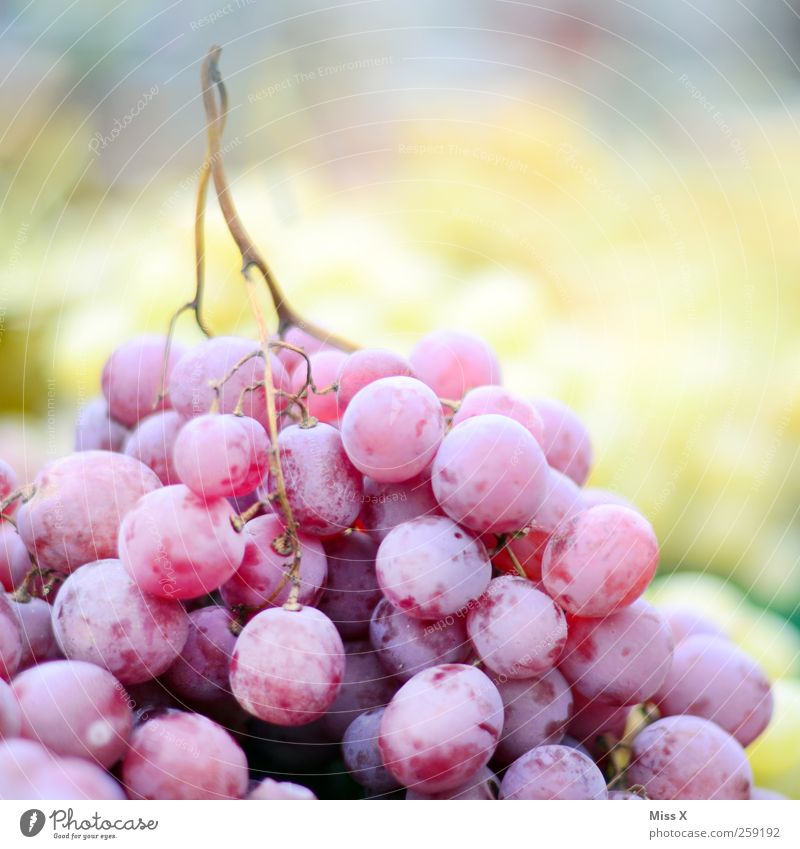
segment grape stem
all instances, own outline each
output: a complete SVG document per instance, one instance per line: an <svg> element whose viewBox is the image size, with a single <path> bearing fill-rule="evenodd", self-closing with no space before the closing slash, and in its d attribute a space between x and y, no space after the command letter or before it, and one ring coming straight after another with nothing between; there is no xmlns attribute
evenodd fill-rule
<svg viewBox="0 0 800 849"><path fill-rule="evenodd" d="M331 333L303 318L289 305L271 269L246 230L233 201L224 167L221 148L223 121L215 99L215 88L219 95L223 108L227 105L227 94L218 66L222 48L216 45L211 47L202 65L201 76L203 99L207 120L209 147L207 158L214 183L220 208L230 233L238 247L243 261L243 275L255 266L264 279L278 318L278 334L280 338L291 326L301 328L311 336L348 352L355 350L357 346L342 337Z"/></svg>

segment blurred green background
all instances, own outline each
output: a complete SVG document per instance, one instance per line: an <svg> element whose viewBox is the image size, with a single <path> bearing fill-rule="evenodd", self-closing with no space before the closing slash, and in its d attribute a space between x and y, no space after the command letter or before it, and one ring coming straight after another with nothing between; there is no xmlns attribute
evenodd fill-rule
<svg viewBox="0 0 800 849"><path fill-rule="evenodd" d="M663 545L663 568L712 572L732 579L756 605L800 620L800 332L800 130L798 123L800 1L600 2L589 0L323 3L256 0L53 4L5 0L0 13L0 452L28 478L47 458L69 450L75 409L99 390L99 371L112 346L142 330L164 331L170 313L193 289L193 193L205 143L198 66L210 44L219 42L232 104L225 144L227 167L244 218L294 301L309 315L360 342L409 349L418 335L438 325L476 330L498 349L511 387L532 394L556 394L575 406L589 423L598 456L592 483L620 491L652 519ZM252 332L235 252L212 203L209 216L209 316L214 330ZM781 656L796 661L797 636L783 628ZM761 637L762 654L772 656L774 645ZM180 333L195 339L188 319Z"/></svg>

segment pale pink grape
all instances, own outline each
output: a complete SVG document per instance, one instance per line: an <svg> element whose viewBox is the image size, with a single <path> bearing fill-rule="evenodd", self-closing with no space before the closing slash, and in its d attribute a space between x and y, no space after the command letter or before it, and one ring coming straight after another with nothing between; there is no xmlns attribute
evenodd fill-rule
<svg viewBox="0 0 800 849"><path fill-rule="evenodd" d="M350 528L357 517L361 506L363 479L346 455L339 432L331 425L319 423L311 427L289 426L281 431L278 441L282 469L288 498L295 520L303 531L320 536L334 535ZM269 491L275 491L275 482L270 474ZM273 508L279 512L281 507L276 503Z"/></svg>
<svg viewBox="0 0 800 849"><path fill-rule="evenodd" d="M419 379L428 384L441 399L460 400L469 390L479 386L501 383L501 368L496 356L489 346L478 337L460 331L441 329L432 332L421 338L412 350L409 359Z"/></svg>
<svg viewBox="0 0 800 849"><path fill-rule="evenodd" d="M401 612L385 598L375 608L370 625L370 639L384 668L399 680L405 682L424 669L444 663L461 663L467 660L471 651L463 616L449 616L442 620L426 621L410 617Z"/></svg>
<svg viewBox="0 0 800 849"><path fill-rule="evenodd" d="M156 403L161 390L166 342L166 338L162 336L141 336L130 340L115 349L108 359L103 369L101 380L103 394L107 401L111 418L128 427L132 427L142 418L156 411L170 407L170 399L166 398ZM173 341L170 349L166 373L168 381L183 352L183 347Z"/></svg>
<svg viewBox="0 0 800 849"><path fill-rule="evenodd" d="M155 413L141 420L136 428L125 441L124 453L142 462L156 474L163 485L177 484L181 482L174 467L173 454L175 441L185 421L181 415L172 409Z"/></svg>
<svg viewBox="0 0 800 849"><path fill-rule="evenodd" d="M600 488L590 487L583 487L582 494L586 509L596 506L609 504L624 507L633 510L637 510L636 506L624 496L614 492Z"/></svg>
<svg viewBox="0 0 800 849"><path fill-rule="evenodd" d="M20 663L20 668L25 668L35 663L57 658L62 656L55 637L53 626L51 605L41 598L31 597L26 601L16 601L9 595L11 608L19 623L23 651Z"/></svg>
<svg viewBox="0 0 800 849"><path fill-rule="evenodd" d="M541 449L532 435L516 421L505 416L490 414L472 417L453 428L443 441L433 463L432 474L433 491L440 505L452 519L478 532L504 533L522 530L532 522L547 493L548 467Z"/></svg>
<svg viewBox="0 0 800 849"><path fill-rule="evenodd" d="M268 606L278 607L286 602L291 591L290 573L293 560L291 552L281 553L286 543L286 529L276 515L263 515L249 521L244 527L245 551L241 564L237 570L219 590L227 607L241 607L252 610ZM301 554L301 563L299 577L299 603L313 605L318 601L326 581L328 566L324 549L318 539L300 531L298 537Z"/></svg>
<svg viewBox="0 0 800 849"><path fill-rule="evenodd" d="M344 411L358 391L374 381L384 378L397 376L416 377L410 361L405 357L390 350L379 348L364 348L349 355L340 370L338 377L338 399L340 414Z"/></svg>
<svg viewBox="0 0 800 849"><path fill-rule="evenodd" d="M505 678L522 679L537 676L554 667L561 654L567 639L567 624L563 613L546 594L536 589L531 582L521 577L506 575L492 580L484 594L468 613L466 621L467 631L476 652L490 670Z"/></svg>
<svg viewBox="0 0 800 849"><path fill-rule="evenodd" d="M467 782L462 786L446 791L430 793L425 793L412 789L407 790L405 798L410 801L441 800L464 800L477 801L498 799L500 783L492 770L487 767L483 767Z"/></svg>
<svg viewBox="0 0 800 849"><path fill-rule="evenodd" d="M4 500L19 487L19 480L16 472L10 464L0 457L0 502ZM3 512L10 515L14 513L18 502L13 502L4 509Z"/></svg>
<svg viewBox="0 0 800 849"><path fill-rule="evenodd" d="M232 576L241 563L244 554L245 540L243 535L235 531L230 521L232 510L225 498L205 501L183 485L162 488L143 497L124 519L119 532L119 557L128 572L141 589L156 596L175 599L195 598L216 589Z"/></svg>
<svg viewBox="0 0 800 849"><path fill-rule="evenodd" d="M410 521L396 527L388 534L379 547L376 562L378 582L389 601L402 612L415 618L435 620L455 614L483 593L491 578L491 565L482 543L447 517L426 517Z"/></svg>
<svg viewBox="0 0 800 849"><path fill-rule="evenodd" d="M116 453L97 451L86 451L71 454L49 463L34 478L35 494L18 510L18 530L27 548L37 559L40 568L68 572L86 563L117 556L118 536L122 520L142 497L160 488L160 481L150 469L135 459Z"/></svg>
<svg viewBox="0 0 800 849"><path fill-rule="evenodd" d="M267 472L269 440L263 427L250 417L225 414L206 414L190 419L182 428L175 439L173 450L174 469L183 484L205 499L242 496L256 489Z"/></svg>
<svg viewBox="0 0 800 849"><path fill-rule="evenodd" d="M291 326L283 336L283 341L305 351L309 356L333 348L327 342L316 338L298 326ZM276 348L277 355L287 371L291 374L300 364L306 362L302 356L286 348Z"/></svg>
<svg viewBox="0 0 800 849"><path fill-rule="evenodd" d="M452 425L455 426L463 421L478 415L493 414L504 415L520 423L541 445L544 427L542 419L532 402L512 391L499 386L487 386L478 387L469 391L462 400L458 409L452 417Z"/></svg>
<svg viewBox="0 0 800 849"><path fill-rule="evenodd" d="M578 486L583 486L589 475L593 461L593 449L587 429L576 413L561 401L550 398L535 398L534 405L543 420L544 428L543 437L541 443L549 465L573 479Z"/></svg>
<svg viewBox="0 0 800 849"><path fill-rule="evenodd" d="M498 746L495 756L501 763L510 763L537 746L548 744L557 744L561 742L572 713L573 697L568 683L558 670L552 669L540 677L523 680L512 680L496 683L504 705L504 717L503 734Z"/></svg>
<svg viewBox="0 0 800 849"><path fill-rule="evenodd" d="M334 623L343 639L349 640L361 638L367 635L372 612L382 596L377 580L375 565L377 545L366 533L355 532L326 541L324 545L328 566L327 584L318 606Z"/></svg>
<svg viewBox="0 0 800 849"><path fill-rule="evenodd" d="M25 544L14 526L6 522L0 522L0 588L12 592L21 584L32 565Z"/></svg>
<svg viewBox="0 0 800 849"><path fill-rule="evenodd" d="M773 708L773 697L768 679L758 664L739 648L724 638L714 635L701 634L684 639L676 648L671 668L661 686L656 700L663 716L690 714L710 719L738 740L742 746L747 746L763 732L771 719Z"/></svg>
<svg viewBox="0 0 800 849"><path fill-rule="evenodd" d="M128 428L110 417L108 403L104 397L99 397L90 401L80 409L76 420L75 429L74 446L76 451L95 450L121 451L129 434Z"/></svg>
<svg viewBox="0 0 800 849"><path fill-rule="evenodd" d="M368 384L353 397L342 418L341 429L343 444L349 458L357 469L374 480L386 483L406 481L420 474L431 464L444 435L444 419L439 401L433 391L422 382L410 377L398 376L380 379Z"/></svg>
<svg viewBox="0 0 800 849"><path fill-rule="evenodd" d="M503 705L499 693L488 677L475 667L457 664L444 664L423 671L402 686L386 709L380 727L379 747L385 765L403 786L426 793L451 790L467 783L488 763L501 736L503 719Z"/></svg>
<svg viewBox="0 0 800 849"><path fill-rule="evenodd" d="M651 699L665 682L673 659L673 641L670 629L658 611L645 601L639 600L602 619L570 618L569 637L559 664L561 670L576 690L588 699L596 699L618 705L642 703Z"/></svg>
<svg viewBox="0 0 800 849"><path fill-rule="evenodd" d="M240 799L246 794L248 782L247 762L244 753L228 732L211 720L198 714L175 711L169 711L140 725L133 733L129 749L122 763L122 780L131 799L197 799Z"/></svg>
<svg viewBox="0 0 800 849"><path fill-rule="evenodd" d="M19 622L12 610L11 605L4 593L0 593L0 680L10 680L18 669L23 655L23 645Z"/></svg>
<svg viewBox="0 0 800 849"><path fill-rule="evenodd" d="M606 782L598 767L588 758L575 749L559 745L544 745L533 749L520 757L508 769L501 783L501 798L509 800L582 800L607 799Z"/></svg>
<svg viewBox="0 0 800 849"><path fill-rule="evenodd" d="M650 523L640 514L626 508L612 505L601 505L582 512L559 526L547 545L542 566L542 578L548 592L562 608L574 615L584 617L601 617L630 604L642 595L655 574L659 556L658 542Z"/></svg>
<svg viewBox="0 0 800 849"><path fill-rule="evenodd" d="M120 561L110 559L88 564L71 574L63 584L53 606L53 625L58 643L67 658L93 663L108 670L123 684L141 683L156 677L169 668L184 647L189 631L189 618L180 602L146 594L133 580Z"/></svg>
<svg viewBox="0 0 800 849"><path fill-rule="evenodd" d="M718 799L745 800L750 798L753 785L752 772L743 748L735 739L710 720L693 716L674 716L660 719L640 732L634 740L631 764L628 771L628 778L631 783L641 785L652 800L692 799L714 800Z"/></svg>
<svg viewBox="0 0 800 849"><path fill-rule="evenodd" d="M246 798L250 800L294 800L311 801L317 798L311 790L301 785L290 782L279 782L270 778L265 778L250 791Z"/></svg>
<svg viewBox="0 0 800 849"><path fill-rule="evenodd" d="M399 483L380 483L365 476L364 483L363 504L359 519L365 530L379 543L383 540L390 530L402 523L425 516L442 515L442 511L435 498L429 477L424 475Z"/></svg>
<svg viewBox="0 0 800 849"><path fill-rule="evenodd" d="M4 738L15 738L20 736L22 727L22 716L20 708L12 689L6 681L0 679L0 741Z"/></svg>
<svg viewBox="0 0 800 849"><path fill-rule="evenodd" d="M231 629L235 617L223 607L212 605L191 612L188 617L189 621L188 636L180 654L161 678L173 694L193 702L206 702L222 698L230 694L229 677L230 663L237 637Z"/></svg>
<svg viewBox="0 0 800 849"><path fill-rule="evenodd" d="M230 682L234 697L246 711L266 721L281 725L303 725L321 717L333 703L340 689L345 670L344 646L335 626L326 616L314 608L305 606L297 612L275 607L261 612L247 624L238 638L231 663Z"/></svg>
<svg viewBox="0 0 800 849"><path fill-rule="evenodd" d="M698 635L710 635L725 638L725 633L716 623L689 607L660 606L659 611L666 620L672 632L674 641L676 645L686 639Z"/></svg>
<svg viewBox="0 0 800 849"><path fill-rule="evenodd" d="M307 393L304 400L308 413L320 421L333 424L338 421L342 411L338 402L338 396L335 390L319 394L315 393L310 386L306 387L308 367L304 359L291 373L290 386L291 392L297 395L305 388ZM311 355L310 359L313 383L318 391L326 390L335 385L340 371L348 355L341 351L329 349Z"/></svg>
<svg viewBox="0 0 800 849"><path fill-rule="evenodd" d="M133 718L127 694L116 678L106 670L92 664L71 660L55 660L32 667L18 674L12 684L23 717L22 736L40 742L58 755L81 757L97 761L101 766L109 767L118 761L126 749L133 724Z"/></svg>
<svg viewBox="0 0 800 849"><path fill-rule="evenodd" d="M342 738L342 756L346 770L356 782L367 789L371 795L376 796L390 792L400 787L398 781L385 767L381 756L378 742L381 721L385 710L383 706L360 713L348 726Z"/></svg>

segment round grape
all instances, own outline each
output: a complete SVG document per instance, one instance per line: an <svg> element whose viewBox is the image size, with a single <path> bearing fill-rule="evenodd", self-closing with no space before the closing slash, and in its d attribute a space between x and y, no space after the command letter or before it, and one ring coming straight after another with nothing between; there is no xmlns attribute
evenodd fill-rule
<svg viewBox="0 0 800 849"><path fill-rule="evenodd" d="M452 425L455 426L468 419L479 415L494 414L503 415L515 420L528 430L541 445L544 425L541 417L531 401L509 390L499 386L481 386L471 390L466 394L452 418Z"/></svg>
<svg viewBox="0 0 800 849"><path fill-rule="evenodd" d="M31 597L26 601L16 601L9 595L11 609L19 623L23 651L20 661L20 668L26 668L32 664L61 657L61 653L58 646L53 629L52 612L51 606L41 598Z"/></svg>
<svg viewBox="0 0 800 849"><path fill-rule="evenodd" d="M689 607L660 606L659 611L666 620L672 632L674 641L676 645L689 637L700 635L710 635L725 638L725 633L716 623Z"/></svg>
<svg viewBox="0 0 800 849"><path fill-rule="evenodd" d="M578 486L583 486L589 475L593 460L593 452L590 438L586 427L573 410L558 400L549 398L536 398L534 405L541 417L544 425L543 437L541 443L549 465L573 479Z"/></svg>
<svg viewBox="0 0 800 849"><path fill-rule="evenodd" d="M13 592L21 584L31 567L31 563L26 546L13 525L0 521L0 588L4 589L9 592Z"/></svg>
<svg viewBox="0 0 800 849"><path fill-rule="evenodd" d="M400 786L397 780L384 766L378 742L381 721L386 708L380 707L363 712L354 719L347 728L342 739L342 756L346 770L356 782L367 789L371 795L375 796L391 792Z"/></svg>
<svg viewBox="0 0 800 849"><path fill-rule="evenodd" d="M7 738L16 738L21 735L22 723L22 718L21 711L13 691L7 682L0 678L0 740ZM4 798L1 793L0 798Z"/></svg>
<svg viewBox="0 0 800 849"><path fill-rule="evenodd" d="M23 645L19 622L12 610L11 606L4 593L0 593L0 680L10 680L18 669L23 655Z"/></svg>
<svg viewBox="0 0 800 849"><path fill-rule="evenodd" d="M328 349L310 355L310 361L313 381L316 389L323 394L316 394L309 385L304 401L308 413L320 421L332 424L337 424L342 411L339 405L337 391L321 391L336 385L339 373L348 355L344 352L333 349ZM292 371L290 383L291 392L297 395L305 388L308 374L308 365L304 360Z"/></svg>
<svg viewBox="0 0 800 849"><path fill-rule="evenodd" d="M148 467L156 474L163 485L177 484L181 482L176 472L173 461L173 453L175 441L186 419L171 409L153 414L141 420L136 428L127 439L124 446L124 453L138 460Z"/></svg>
<svg viewBox="0 0 800 849"><path fill-rule="evenodd" d="M448 516L476 531L502 533L520 530L530 524L543 502L546 492L548 469L542 450L531 434L519 423L505 416L489 414L472 417L458 425L445 437L435 458L432 470L432 483L435 496Z"/></svg>
<svg viewBox="0 0 800 849"><path fill-rule="evenodd" d="M0 500L1 502L19 487L19 481L16 473L9 463L0 458ZM5 508L3 512L7 514L13 514L16 508L17 502L14 502Z"/></svg>
<svg viewBox="0 0 800 849"><path fill-rule="evenodd" d="M453 400L459 400L471 389L488 384L501 384L501 368L496 356L484 341L473 335L458 331L441 329L430 333L420 339L411 352L409 359L419 379L431 387L438 397Z"/></svg>
<svg viewBox="0 0 800 849"><path fill-rule="evenodd" d="M75 429L74 446L76 451L96 450L121 451L129 433L127 428L110 417L108 403L104 397L99 397L90 401L80 409L76 420Z"/></svg>
<svg viewBox="0 0 800 849"><path fill-rule="evenodd" d="M359 390L379 379L398 376L415 378L416 376L409 360L401 355L386 349L376 348L365 348L350 354L342 366L338 376L338 402L340 411L344 411Z"/></svg>
<svg viewBox="0 0 800 849"><path fill-rule="evenodd" d="M469 533L445 517L424 517L407 522L394 528L380 545L376 560L378 582L389 601L401 611L414 618L440 619L456 613L482 594L491 579L491 565L483 545Z"/></svg>
<svg viewBox="0 0 800 849"><path fill-rule="evenodd" d="M283 336L283 341L305 351L309 356L332 348L328 343L313 336L298 326L291 326ZM299 365L306 360L299 354L286 348L277 348L277 354L287 371L291 374Z"/></svg>
<svg viewBox="0 0 800 849"><path fill-rule="evenodd" d="M379 543L383 540L390 530L402 523L425 516L442 515L442 511L435 499L429 477L421 476L400 483L380 483L368 477L364 479L363 504L359 520L364 529Z"/></svg>
<svg viewBox="0 0 800 849"><path fill-rule="evenodd" d="M247 796L247 800L296 800L311 801L317 798L311 790L299 784L288 782L279 782L270 778L265 778L254 787Z"/></svg>
<svg viewBox="0 0 800 849"><path fill-rule="evenodd" d="M596 765L588 758L575 749L559 745L544 745L533 749L520 757L509 767L501 783L501 795L502 799L523 800L580 800L607 799L606 781Z"/></svg>

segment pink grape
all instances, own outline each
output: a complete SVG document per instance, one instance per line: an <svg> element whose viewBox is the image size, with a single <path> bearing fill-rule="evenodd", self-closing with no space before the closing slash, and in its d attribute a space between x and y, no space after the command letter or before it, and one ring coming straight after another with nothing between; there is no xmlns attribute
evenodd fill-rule
<svg viewBox="0 0 800 849"><path fill-rule="evenodd" d="M388 600L384 599L375 608L370 625L370 639L384 668L399 680L405 682L424 669L443 663L459 663L467 661L471 650L463 618L451 616L439 621L429 622L409 617L397 609Z"/></svg>
<svg viewBox="0 0 800 849"><path fill-rule="evenodd" d="M106 772L94 763L75 757L57 757L38 743L22 739L12 739L0 744L0 799L85 800L89 801L110 800L124 800L124 794L118 783Z"/></svg>
<svg viewBox="0 0 800 849"><path fill-rule="evenodd" d="M0 522L0 588L12 592L20 585L31 567L31 563L27 549L15 527L9 523Z"/></svg>
<svg viewBox="0 0 800 849"><path fill-rule="evenodd" d="M593 463L593 449L587 429L575 412L562 402L551 398L535 398L534 405L541 417L544 425L543 439L541 443L549 465L573 479L578 486L583 486L587 479Z"/></svg>
<svg viewBox="0 0 800 849"><path fill-rule="evenodd" d="M4 680L0 679L0 741L4 738L15 738L20 736L22 725L22 717L20 708L12 689Z"/></svg>
<svg viewBox="0 0 800 849"><path fill-rule="evenodd" d="M5 594L0 593L0 680L10 680L18 669L23 655L23 643L18 620L12 610L10 602L6 599Z"/></svg>
<svg viewBox="0 0 800 849"><path fill-rule="evenodd" d="M323 725L333 740L340 741L350 723L360 714L367 710L387 705L399 688L399 683L386 673L370 643L366 641L356 641L345 644L345 670L340 691L323 719Z"/></svg>
<svg viewBox="0 0 800 849"><path fill-rule="evenodd" d="M541 449L531 434L519 423L505 416L490 414L471 417L455 427L444 439L433 463L432 480L434 494L448 516L475 531L501 533L521 530L529 524L540 509L546 494L548 467Z"/></svg>
<svg viewBox="0 0 800 849"><path fill-rule="evenodd" d="M660 719L640 732L634 740L632 758L628 773L631 784L641 785L651 800L689 799L715 800L720 799L750 799L753 784L752 773L744 750L736 740L714 723L706 719L693 716L674 716Z"/></svg>
<svg viewBox="0 0 800 849"><path fill-rule="evenodd" d="M410 362L406 357L386 349L378 348L365 348L350 354L341 367L338 377L338 402L340 411L343 412L357 393L367 385L379 379L398 376L415 378L416 376Z"/></svg>
<svg viewBox="0 0 800 849"><path fill-rule="evenodd" d="M341 368L348 356L345 352L329 349L311 355L310 360L314 385L318 391L326 390L335 385ZM308 413L320 421L332 424L337 422L342 412L339 405L337 391L332 391L317 395L309 385L304 401ZM291 374L290 386L291 392L297 395L305 388L309 368L304 359L295 368Z"/></svg>
<svg viewBox="0 0 800 849"><path fill-rule="evenodd" d="M180 602L145 594L133 580L119 560L105 560L86 565L70 575L64 583L53 606L53 625L58 643L67 658L93 663L108 670L123 684L138 684L158 676L170 666L184 647L189 631L189 618Z"/></svg>
<svg viewBox="0 0 800 849"><path fill-rule="evenodd" d="M237 638L230 629L235 617L223 607L212 605L191 612L188 617L189 623L188 636L180 654L162 676L162 680L173 693L192 702L208 702L230 694L229 679L230 662Z"/></svg>
<svg viewBox="0 0 800 849"><path fill-rule="evenodd" d="M159 479L151 470L133 458L110 452L86 451L72 454L49 463L35 476L36 493L19 509L18 530L27 548L36 558L41 569L52 569L66 573L86 563L117 556L118 535L122 519L142 497L160 488Z"/></svg>
<svg viewBox="0 0 800 849"><path fill-rule="evenodd" d="M403 786L426 793L452 790L469 782L490 759L500 738L503 719L503 705L499 693L488 677L475 667L457 664L445 664L422 671L401 687L386 709L380 727L379 745L384 764Z"/></svg>
<svg viewBox="0 0 800 849"><path fill-rule="evenodd" d="M547 480L542 503L531 524L531 528L524 536L510 539L504 548L499 551L493 559L494 564L504 572L516 574L516 565L511 557L512 553L528 578L535 581L540 581L543 555L550 538L557 528L567 519L576 515L585 509L582 492L571 479L553 469L548 469Z"/></svg>
<svg viewBox="0 0 800 849"><path fill-rule="evenodd" d="M407 790L405 798L410 801L437 800L497 800L499 793L499 782L495 774L487 767L483 767L465 784L452 790L432 793L423 793L413 789Z"/></svg>
<svg viewBox="0 0 800 849"><path fill-rule="evenodd" d="M356 782L367 789L371 795L376 796L390 792L400 787L397 780L384 766L378 743L381 721L386 708L378 707L361 713L348 725L342 740L342 756L346 770Z"/></svg>
<svg viewBox="0 0 800 849"><path fill-rule="evenodd" d="M687 638L676 647L671 668L661 686L656 700L663 716L690 714L710 719L738 740L742 746L747 746L762 733L771 719L773 707L773 697L768 679L758 664L734 644L719 636L701 634Z"/></svg>
<svg viewBox="0 0 800 849"><path fill-rule="evenodd" d="M0 458L0 502L4 500L19 487L19 481L16 473L9 463ZM15 513L17 502L13 502L2 511L8 515Z"/></svg>
<svg viewBox="0 0 800 849"><path fill-rule="evenodd" d="M360 523L369 534L380 544L391 529L407 521L425 516L442 515L442 511L435 499L429 477L423 475L400 483L380 483L368 477L364 479L363 505L361 510Z"/></svg>
<svg viewBox="0 0 800 849"><path fill-rule="evenodd" d="M165 800L237 799L246 795L248 780L247 763L244 753L228 732L211 720L198 714L178 711L169 711L140 725L133 733L129 749L122 763L122 780L131 799L161 799Z"/></svg>
<svg viewBox="0 0 800 849"><path fill-rule="evenodd" d="M394 606L411 617L425 619L440 619L456 613L482 594L491 579L491 565L482 543L447 517L424 517L407 522L394 528L380 544L376 560L378 582L385 595Z"/></svg>
<svg viewBox="0 0 800 849"><path fill-rule="evenodd" d="M575 749L559 745L544 745L533 749L523 755L509 767L501 783L501 798L512 800L578 800L607 799L606 781L596 765L588 758Z"/></svg>
<svg viewBox="0 0 800 849"><path fill-rule="evenodd" d="M577 691L573 691L573 712L567 731L575 740L592 748L599 737L606 736L612 737L617 741L623 737L630 712L632 706L619 706L597 700L589 700L585 698Z"/></svg>
<svg viewBox="0 0 800 849"><path fill-rule="evenodd" d="M188 421L182 428L175 439L173 451L174 468L181 482L204 499L241 496L256 489L267 472L268 437L260 423L248 417L223 414L208 414L198 416Z"/></svg>
<svg viewBox="0 0 800 849"><path fill-rule="evenodd" d="M241 563L244 554L245 542L243 535L236 532L230 522L232 511L226 499L203 500L182 484L162 488L143 497L124 518L119 533L119 557L129 574L143 591L161 597L176 599L195 598L216 589L232 576Z"/></svg>
<svg viewBox="0 0 800 849"><path fill-rule="evenodd" d="M344 646L335 626L323 613L307 605L297 612L275 607L261 612L247 624L237 640L231 664L230 681L234 697L246 711L266 721L289 726L306 724L321 717L333 703L340 689L345 670Z"/></svg>
<svg viewBox="0 0 800 849"><path fill-rule="evenodd" d="M509 764L537 746L548 744L557 744L561 742L572 712L573 698L569 685L558 670L552 669L540 677L523 680L510 680L496 684L504 705L504 715L503 734L494 757L502 763Z"/></svg>
<svg viewBox="0 0 800 849"><path fill-rule="evenodd" d="M52 608L45 600L35 597L31 597L25 602L14 600L9 596L11 608L19 623L23 651L20 663L20 668L25 668L35 663L61 657L61 653L57 643L53 629L52 614Z"/></svg>
<svg viewBox="0 0 800 849"><path fill-rule="evenodd" d="M486 385L478 387L469 391L462 400L458 409L452 417L452 425L455 426L463 421L476 416L490 414L504 415L520 423L541 445L543 436L544 427L542 419L531 401L503 387Z"/></svg>
<svg viewBox="0 0 800 849"><path fill-rule="evenodd" d="M484 594L468 614L466 620L467 632L478 655L491 670L503 678L522 679L540 675L553 667L559 659L567 639L567 624L563 613L545 593L539 591L527 579L506 575L492 580Z"/></svg>
<svg viewBox="0 0 800 849"><path fill-rule="evenodd" d="M58 755L81 757L97 761L101 766L109 767L118 761L126 749L133 723L133 718L127 694L115 677L106 670L92 664L73 660L55 660L32 667L18 674L11 684L23 714L22 736L40 742Z"/></svg>
<svg viewBox="0 0 800 849"><path fill-rule="evenodd" d="M174 467L173 458L174 443L186 419L173 410L166 410L151 415L141 420L136 428L125 441L123 453L138 460L148 467L156 474L163 485L177 484L181 482Z"/></svg>
<svg viewBox="0 0 800 849"><path fill-rule="evenodd" d="M270 778L265 778L252 789L246 798L250 800L294 800L311 801L317 798L311 790L299 784L288 782L279 782Z"/></svg>
<svg viewBox="0 0 800 849"><path fill-rule="evenodd" d="M601 617L630 604L642 595L656 571L659 556L658 543L651 525L639 513L613 505L603 505L589 509L568 520L559 527L547 545L543 560L542 577L548 592L562 608L574 615L584 617Z"/></svg>
<svg viewBox="0 0 800 849"><path fill-rule="evenodd" d="M269 606L279 607L287 601L291 590L291 583L288 579L293 561L291 553L280 553L286 530L276 515L264 515L251 520L244 527L245 550L242 562L238 569L219 590L225 603L230 608L241 606L251 610ZM326 581L328 566L324 549L318 539L301 531L297 534L301 552L299 603L313 605L318 601Z"/></svg>
<svg viewBox="0 0 800 849"><path fill-rule="evenodd" d="M609 504L628 508L635 511L637 509L633 503L620 494L605 489L590 487L583 487L582 494L586 509L596 506Z"/></svg>
<svg viewBox="0 0 800 849"><path fill-rule="evenodd" d="M441 329L429 333L420 339L411 352L409 359L419 379L432 388L439 398L459 400L471 389L482 385L501 384L501 368L496 356L484 341L473 335L458 331Z"/></svg>
<svg viewBox="0 0 800 849"><path fill-rule="evenodd" d="M319 423L311 427L289 426L281 431L278 441L281 464L289 502L295 519L303 531L322 536L332 535L350 528L359 514L364 481L346 455L339 432L331 425ZM269 491L275 491L275 483L271 474L269 480Z"/></svg>
<svg viewBox="0 0 800 849"><path fill-rule="evenodd" d="M667 678L673 656L673 641L670 629L658 611L645 601L639 600L628 607L619 610L603 619L583 619L575 617L570 620L568 640L560 661L560 669L577 690L588 699L596 699L618 705L643 703L653 697Z"/></svg>
<svg viewBox="0 0 800 849"><path fill-rule="evenodd" d="M378 379L368 384L353 397L343 415L341 426L343 444L349 458L356 468L376 481L387 483L407 481L423 472L431 463L444 435L444 419L439 401L433 391L422 382L412 377L397 376Z"/></svg>
<svg viewBox="0 0 800 849"><path fill-rule="evenodd" d="M101 381L103 394L107 400L111 418L128 427L134 426L139 420L157 410L168 408L170 404L168 398L156 403L162 384L166 339L162 336L141 336L130 340L115 349L104 366ZM172 341L166 372L168 380L183 353L183 347Z"/></svg>
<svg viewBox="0 0 800 849"><path fill-rule="evenodd" d="M318 606L334 623L343 639L350 640L364 637L368 634L372 612L382 597L377 581L375 561L378 546L367 534L355 532L325 541L324 548L328 565L328 575L326 587Z"/></svg>
<svg viewBox="0 0 800 849"><path fill-rule="evenodd" d="M293 326L288 329L284 335L283 340L287 343L303 349L309 356L325 350L330 350L331 346L326 342L318 339L299 327ZM287 371L291 374L300 364L306 362L302 356L286 348L277 348L277 355Z"/></svg>
<svg viewBox="0 0 800 849"><path fill-rule="evenodd" d="M129 433L128 429L123 425L110 417L108 403L104 397L99 397L90 401L80 409L76 420L74 446L76 451L94 450L121 451Z"/></svg>
<svg viewBox="0 0 800 849"><path fill-rule="evenodd" d="M212 383L226 378L233 367L247 356L259 350L258 343L241 337L221 336L208 339L188 350L176 363L169 380L169 395L173 408L186 418L209 413L216 396ZM244 392L265 379L264 360L258 355L248 360L219 388L219 410L223 413L233 413L242 397L241 413L255 419L266 429L266 395L263 387ZM289 389L289 378L281 362L274 354L270 354L275 389ZM277 398L277 409L285 407L285 399Z"/></svg>
<svg viewBox="0 0 800 849"><path fill-rule="evenodd" d="M665 618L672 632L674 641L676 645L689 637L705 634L725 638L725 634L722 629L713 622L690 608L686 608L670 606L660 606L659 611Z"/></svg>

